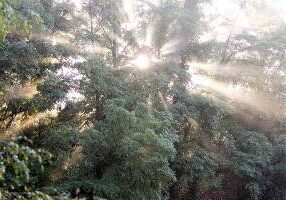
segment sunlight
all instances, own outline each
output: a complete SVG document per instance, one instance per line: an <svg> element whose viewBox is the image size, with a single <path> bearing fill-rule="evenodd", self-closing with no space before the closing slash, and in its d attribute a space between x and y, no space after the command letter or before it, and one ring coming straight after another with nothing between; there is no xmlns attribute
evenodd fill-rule
<svg viewBox="0 0 286 200"><path fill-rule="evenodd" d="M286 49L286 0L47 0L0 0L0 196L9 199L43 198L50 199L169 199L256 199L285 199L284 180L280 178L286 170L285 152L286 140Z"/></svg>
<svg viewBox="0 0 286 200"><path fill-rule="evenodd" d="M82 1L80 0L69 0L69 2L74 4L75 8L79 10L82 8ZM66 2L62 0L61 0L57 0L60 2Z"/></svg>
<svg viewBox="0 0 286 200"><path fill-rule="evenodd" d="M215 39L218 41L226 41L231 31L234 33L249 32L251 31L257 34L257 30L269 30L278 26L283 22L285 23L286 19L285 11L286 11L286 0L279 0L273 1L269 0L263 1L257 1L256 10L249 8L252 6L241 8L240 1L218 0L213 0L211 4L205 4L203 7L203 12L205 16L207 21L209 21L210 31L206 32L200 36L200 41L205 41Z"/></svg>
<svg viewBox="0 0 286 200"><path fill-rule="evenodd" d="M53 45L64 44L70 44L72 39L74 39L74 35L68 33L62 32L61 31L48 37L50 41L51 41Z"/></svg>
<svg viewBox="0 0 286 200"><path fill-rule="evenodd" d="M77 69L70 67L62 66L64 67L62 67L56 71L56 75L59 76L63 76L73 80L80 80L84 77L83 76Z"/></svg>
<svg viewBox="0 0 286 200"><path fill-rule="evenodd" d="M35 95L36 95L38 91L37 90L37 84L31 84L31 85L21 88L19 88L15 90L13 95L17 96L15 97L17 98L21 98L30 99Z"/></svg>
<svg viewBox="0 0 286 200"><path fill-rule="evenodd" d="M49 112L43 112L36 114L25 120L18 125L12 127L6 130L4 135L1 136L4 137L0 139L6 138L9 138L17 136L21 131L35 125L35 124L39 122L39 120L44 118L50 114Z"/></svg>
<svg viewBox="0 0 286 200"><path fill-rule="evenodd" d="M259 66L249 65L240 65L236 64L226 65L221 65L214 63L209 63L193 62L187 64L191 67L189 67L189 74L200 73L214 75L218 75L221 77L227 77L228 79L233 78L238 78L242 79L244 77L251 76L260 77L264 76L262 73L263 68Z"/></svg>
<svg viewBox="0 0 286 200"><path fill-rule="evenodd" d="M90 55L99 54L106 54L109 50L106 48L99 46L95 44L87 44L83 45L78 45L76 48L80 51L86 52L85 53Z"/></svg>
<svg viewBox="0 0 286 200"><path fill-rule="evenodd" d="M56 75L59 76L63 76L75 81L79 81L83 79L84 77L78 70L78 69L71 67L67 67L63 66L57 71ZM67 93L66 98L66 100L74 102L76 102L80 101L84 99L84 96L78 92L75 88L71 88ZM84 58L80 57L76 58L71 58L71 62L73 62L73 64L80 63L86 61ZM59 102L57 103L61 106L59 107L65 107L65 101L61 102Z"/></svg>
<svg viewBox="0 0 286 200"><path fill-rule="evenodd" d="M62 162L64 164L61 166L59 166L55 168L52 172L52 176L51 177L53 180L54 181L61 179L67 170L71 167L77 164L80 160L82 156L82 146L76 146L74 147L73 147L71 155L64 158Z"/></svg>
<svg viewBox="0 0 286 200"><path fill-rule="evenodd" d="M190 63L186 63L190 66L188 72L189 70L190 75L191 74L201 70L205 72L207 72L211 73L215 72L216 67L217 68L215 63L208 63L196 62L192 62Z"/></svg>
<svg viewBox="0 0 286 200"><path fill-rule="evenodd" d="M71 44L71 40L72 40L76 37L73 34L64 32L62 31L58 31L57 33L51 34L47 32L39 33L35 33L31 34L31 38L33 38L39 40L45 40L50 41L53 45L64 44L66 45Z"/></svg>
<svg viewBox="0 0 286 200"><path fill-rule="evenodd" d="M30 83L28 83L23 86L18 86L20 85L13 86L7 89L6 90L4 93L0 94L0 101L3 102L8 102L13 99L30 99L34 97L38 92L37 89L37 85L42 82L39 79L38 81L34 81Z"/></svg>
<svg viewBox="0 0 286 200"><path fill-rule="evenodd" d="M84 98L84 96L74 89L72 89L68 91L67 95L67 99L72 102L78 102L83 100Z"/></svg>
<svg viewBox="0 0 286 200"><path fill-rule="evenodd" d="M165 43L161 49L161 54L164 56L171 54L177 51L178 47L179 49L180 47L181 42L177 39L175 39L170 41L166 43Z"/></svg>
<svg viewBox="0 0 286 200"><path fill-rule="evenodd" d="M133 3L134 5L134 0L124 0L122 1L123 5L123 8L126 14L127 14L128 20L129 21L133 20L135 16L134 15L134 7Z"/></svg>
<svg viewBox="0 0 286 200"><path fill-rule="evenodd" d="M168 106L166 101L161 91L160 92L159 90L158 95L165 110L168 110Z"/></svg>
<svg viewBox="0 0 286 200"><path fill-rule="evenodd" d="M202 75L194 74L191 79L193 84L200 86L204 88L208 88L224 96L230 100L236 101L236 102L245 104L261 112L266 113L276 114L278 111L278 102L277 102L273 99L267 98L266 96L257 93L248 88L246 88L225 83L220 81L214 80L206 76Z"/></svg>
<svg viewBox="0 0 286 200"><path fill-rule="evenodd" d="M150 23L152 24L149 24L146 30L145 38L144 42L144 46L145 45L149 47L152 47L152 42L154 38L153 39L155 31L156 30L155 27L154 23Z"/></svg>
<svg viewBox="0 0 286 200"><path fill-rule="evenodd" d="M194 85L208 86L210 85L211 79L208 78L204 76L200 75L193 74L191 78L192 83L196 84Z"/></svg>
<svg viewBox="0 0 286 200"><path fill-rule="evenodd" d="M149 68L151 64L150 58L147 55L141 54L137 56L132 62L132 64L139 69L143 70Z"/></svg>

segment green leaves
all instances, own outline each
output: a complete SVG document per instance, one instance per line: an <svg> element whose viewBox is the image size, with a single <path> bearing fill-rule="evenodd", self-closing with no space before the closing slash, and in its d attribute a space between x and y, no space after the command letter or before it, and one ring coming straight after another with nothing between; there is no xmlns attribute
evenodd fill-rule
<svg viewBox="0 0 286 200"><path fill-rule="evenodd" d="M15 15L16 14L12 7L16 2L17 1L1 1L0 4L0 23L1 29L0 34L0 38L1 44L8 32L9 31L17 26L18 23L17 18Z"/></svg>
<svg viewBox="0 0 286 200"><path fill-rule="evenodd" d="M134 1L127 6L126 1L108 0L87 0L75 12L73 4L64 1L44 0L1 0L0 5L0 98L5 100L0 104L0 128L2 132L15 128L15 132L29 136L29 140L14 142L0 143L0 191L5 199L50 199L38 190L43 186L51 194L59 195L63 192L70 194L70 198L85 198L129 199L280 199L285 197L285 143L283 123L273 125L282 136L271 134L259 126L260 114L248 121L248 112L234 113L241 108L248 108L243 103L256 104L242 95L236 95L241 102L232 104L232 91L224 86L224 82L237 86L253 87L253 92L266 91L283 99L285 74L281 68L285 61L285 29L259 36L247 33L236 34L232 32L228 44L216 41L200 42L205 20L200 12L203 0L172 0L151 2ZM213 75L210 82L219 85L217 98L211 97L212 92L202 94L194 90L190 79L194 69L188 70L192 61L198 62L205 61L208 66L211 60L219 60L223 63L233 62L234 73L222 67L211 69L200 66L197 72L204 76ZM150 68L143 70L133 69L132 59L141 54L150 59ZM68 101L65 95L71 91L79 92L83 97L79 102ZM271 70L265 67L249 70L249 65L271 66ZM52 165L50 153L33 147L46 147L54 156ZM266 74L272 72L271 76L255 78L260 72ZM53 109L57 110L52 118L47 112ZM27 84L33 91L25 90ZM205 84L207 88L212 88L212 84ZM259 103L258 108L267 106Z"/></svg>
<svg viewBox="0 0 286 200"><path fill-rule="evenodd" d="M18 193L17 198L23 199L31 197L35 198L38 196L43 196L43 199L49 199L48 196L41 193L31 193L31 191L34 191L39 183L40 178L44 173L46 169L50 164L51 158L52 158L51 154L41 149L35 150L27 146L20 145L16 143L12 142L7 143L2 141L0 144L0 191L4 192L3 196L9 195L13 196L13 193Z"/></svg>
<svg viewBox="0 0 286 200"><path fill-rule="evenodd" d="M157 135L155 132L159 122L152 118L147 107L143 104L137 104L134 112L127 111L122 105L119 100L108 101L104 111L105 119L97 121L91 129L85 131L81 137L80 143L83 147L82 154L83 152L82 162L79 166L78 177L75 173L70 180L77 179L83 176L96 182L89 189L106 198L129 198L136 197L140 199L158 198L163 195L170 183L175 180L175 176L169 166L169 161L173 159L175 155L175 150L171 141L162 135ZM144 113L138 112L143 110ZM103 187L105 185L110 187Z"/></svg>
<svg viewBox="0 0 286 200"><path fill-rule="evenodd" d="M24 2L21 0L4 0L0 2L0 24L1 28L0 33L0 41L1 47L2 49L3 42L6 37L8 33L13 33L17 32L17 34L21 34L26 36L29 35L33 25L38 26L42 25L41 24L37 22L37 18L35 17L31 19L30 19L25 16L24 12L19 12L20 9L21 11L21 4Z"/></svg>

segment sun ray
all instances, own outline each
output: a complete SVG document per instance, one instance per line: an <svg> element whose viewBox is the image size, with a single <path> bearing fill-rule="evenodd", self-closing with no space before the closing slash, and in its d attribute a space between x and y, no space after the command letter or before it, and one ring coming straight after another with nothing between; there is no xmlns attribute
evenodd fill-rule
<svg viewBox="0 0 286 200"><path fill-rule="evenodd" d="M17 125L11 127L4 131L4 135L3 132L0 136L1 139L4 139L16 137L19 133L25 129L26 129L33 126L39 122L40 120L44 118L50 114L49 112L42 112L37 114L36 114L23 121Z"/></svg>
<svg viewBox="0 0 286 200"><path fill-rule="evenodd" d="M181 40L175 39L170 41L166 43L165 43L161 49L161 52L162 56L165 56L173 53L177 51L180 46L181 42L179 41Z"/></svg>
<svg viewBox="0 0 286 200"><path fill-rule="evenodd" d="M135 16L134 9L134 0L124 0L122 1L123 7L123 8L125 12L126 13L128 18L127 21L129 21L129 22L133 20L134 20Z"/></svg>
<svg viewBox="0 0 286 200"><path fill-rule="evenodd" d="M149 24L146 30L146 34L144 44L145 45L149 47L153 46L152 45L152 43L154 35L155 30L155 26L152 22L150 25Z"/></svg>
<svg viewBox="0 0 286 200"><path fill-rule="evenodd" d="M195 62L191 62L193 63L189 63L190 68L190 73L196 72L200 72L212 75L217 75L223 77L228 77L229 79L235 77L235 78L239 77L243 74L245 75L258 77L262 75L261 72L263 72L263 68L259 66L249 65L240 65L236 64L226 65L222 65L214 63L207 63Z"/></svg>
<svg viewBox="0 0 286 200"><path fill-rule="evenodd" d="M161 93L159 90L158 95L163 106L165 110L168 110L168 106L166 101L162 93Z"/></svg>
<svg viewBox="0 0 286 200"><path fill-rule="evenodd" d="M32 81L23 85L16 85L12 86L4 91L1 95L0 93L0 101L2 102L6 102L6 103L13 99L29 99L33 98L38 92L37 89L38 83L39 85L42 81L43 80L38 80L36 81Z"/></svg>
<svg viewBox="0 0 286 200"><path fill-rule="evenodd" d="M66 171L71 167L76 164L77 164L80 159L82 155L82 146L75 146L70 156L65 157L63 161L62 160L62 165L54 169L51 174L52 174L52 177L53 181L60 180L58 179L62 178Z"/></svg>
<svg viewBox="0 0 286 200"><path fill-rule="evenodd" d="M261 112L266 113L276 114L279 110L279 102L275 101L275 99L271 99L271 98L261 94L257 93L252 90L248 89L235 85L228 84L220 81L214 80L204 75L192 75L192 81L193 83L202 87L210 89L222 95L230 100L232 100L238 103L242 103L251 107Z"/></svg>

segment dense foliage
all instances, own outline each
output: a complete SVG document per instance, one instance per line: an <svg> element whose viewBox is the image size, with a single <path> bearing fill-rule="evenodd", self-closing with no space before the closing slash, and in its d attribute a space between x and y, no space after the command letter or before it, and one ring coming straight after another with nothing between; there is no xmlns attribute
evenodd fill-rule
<svg viewBox="0 0 286 200"><path fill-rule="evenodd" d="M1 0L0 8L0 199L72 199L76 198L99 199L120 199L229 200L284 200L286 193L285 77L286 31L284 22L272 25L255 22L250 29L238 30L235 24L242 16L254 21L252 13L259 18L261 10L272 7L265 1L230 1L239 8L239 14L234 21L220 17L219 31L227 29L225 39L214 38L216 18L207 12L218 0L169 0L159 1L137 0L88 0L76 1L54 0Z"/></svg>

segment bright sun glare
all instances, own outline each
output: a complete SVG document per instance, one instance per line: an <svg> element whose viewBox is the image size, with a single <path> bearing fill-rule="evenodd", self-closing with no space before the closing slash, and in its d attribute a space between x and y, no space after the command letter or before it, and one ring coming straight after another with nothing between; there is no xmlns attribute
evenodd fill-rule
<svg viewBox="0 0 286 200"><path fill-rule="evenodd" d="M134 65L136 67L140 69L145 69L149 67L150 67L151 61L150 63L150 59L147 55L141 54L142 55L138 55L132 62Z"/></svg>

